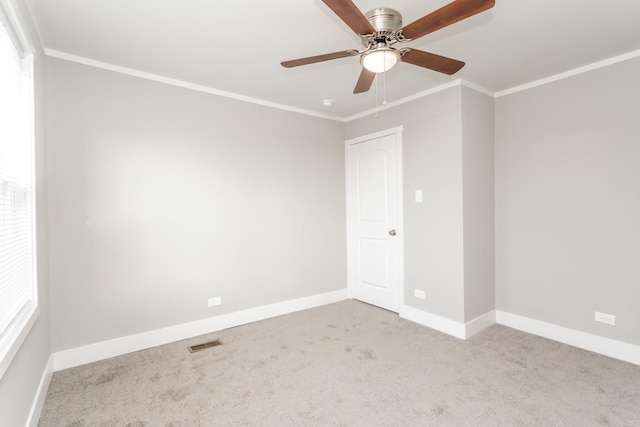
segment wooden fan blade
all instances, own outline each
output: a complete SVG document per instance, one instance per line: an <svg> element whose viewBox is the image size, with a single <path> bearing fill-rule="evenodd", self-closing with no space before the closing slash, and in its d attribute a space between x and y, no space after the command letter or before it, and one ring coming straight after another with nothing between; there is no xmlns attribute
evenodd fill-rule
<svg viewBox="0 0 640 427"><path fill-rule="evenodd" d="M352 56L358 53L354 50L345 50L347 51L342 51L326 54L314 56L281 62L281 65L286 68L290 68L324 61L336 59Z"/></svg>
<svg viewBox="0 0 640 427"><path fill-rule="evenodd" d="M401 59L402 61L449 75L453 74L460 70L465 64L464 62L431 53L418 50L412 48L403 55Z"/></svg>
<svg viewBox="0 0 640 427"><path fill-rule="evenodd" d="M357 34L362 35L372 34L375 33L375 29L369 21L355 5L351 0L322 0L326 5L341 19Z"/></svg>
<svg viewBox="0 0 640 427"><path fill-rule="evenodd" d="M370 71L363 67L360 76L356 85L353 92L354 94L366 92L369 90L375 78L376 73Z"/></svg>
<svg viewBox="0 0 640 427"><path fill-rule="evenodd" d="M418 38L484 11L491 8L495 5L495 0L456 0L402 28L402 34L405 38L414 40Z"/></svg>

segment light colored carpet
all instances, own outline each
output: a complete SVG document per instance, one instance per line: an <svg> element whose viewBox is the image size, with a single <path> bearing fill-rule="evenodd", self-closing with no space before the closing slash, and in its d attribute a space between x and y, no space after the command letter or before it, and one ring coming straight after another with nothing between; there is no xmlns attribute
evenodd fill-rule
<svg viewBox="0 0 640 427"><path fill-rule="evenodd" d="M354 426L478 426L586 426L595 425L640 426L640 367L497 325L464 342L399 318L396 314L354 301L346 301L247 325L54 373L39 426L312 426L319 425ZM192 354L185 347L215 338L223 339L224 345Z"/></svg>

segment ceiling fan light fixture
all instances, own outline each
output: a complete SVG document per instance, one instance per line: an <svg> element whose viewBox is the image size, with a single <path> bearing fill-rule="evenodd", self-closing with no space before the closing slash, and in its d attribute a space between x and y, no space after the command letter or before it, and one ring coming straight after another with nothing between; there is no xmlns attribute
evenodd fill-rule
<svg viewBox="0 0 640 427"><path fill-rule="evenodd" d="M492 8L495 4L495 0L452 0L447 4L403 27L401 14L396 10L388 8L377 8L363 14L354 3L354 0L321 0L357 35L365 49L361 51L352 49L280 62L283 67L288 68L358 55L362 68L360 76L352 93L357 94L367 92L376 79L376 75L388 71L400 61L434 71L449 75L455 74L464 66L464 62L412 48L395 49L395 43L403 43L412 41Z"/></svg>
<svg viewBox="0 0 640 427"><path fill-rule="evenodd" d="M360 60L363 67L374 73L381 73L387 71L397 64L400 58L399 52L395 49L386 46L384 47L379 47L363 54Z"/></svg>

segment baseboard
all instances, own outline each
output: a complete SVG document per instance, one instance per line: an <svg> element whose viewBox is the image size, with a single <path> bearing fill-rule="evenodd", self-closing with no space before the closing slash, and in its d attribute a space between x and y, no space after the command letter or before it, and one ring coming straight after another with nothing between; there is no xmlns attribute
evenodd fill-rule
<svg viewBox="0 0 640 427"><path fill-rule="evenodd" d="M496 313L496 320L499 324L580 348L614 358L635 364L640 366L640 346L627 343L575 330L514 314L498 310Z"/></svg>
<svg viewBox="0 0 640 427"><path fill-rule="evenodd" d="M495 323L496 316L495 311L491 311L472 320L466 323L457 322L447 318L404 305L401 308L399 315L403 318L430 328L461 339L467 339Z"/></svg>
<svg viewBox="0 0 640 427"><path fill-rule="evenodd" d="M33 402L30 410L29 417L26 424L27 427L37 427L45 400L54 369L53 355L51 355L48 360L43 373Z"/></svg>
<svg viewBox="0 0 640 427"><path fill-rule="evenodd" d="M137 334L91 344L85 346L57 352L53 354L54 370L57 371L157 346L209 333L258 321L320 306L348 299L346 289L326 293L249 309L204 319Z"/></svg>
<svg viewBox="0 0 640 427"><path fill-rule="evenodd" d="M401 308L399 313L400 317L447 334L461 339L465 339L466 335L465 325L462 323L408 306L404 304Z"/></svg>
<svg viewBox="0 0 640 427"><path fill-rule="evenodd" d="M473 336L496 323L496 311L492 310L470 321L465 324L465 338L469 338Z"/></svg>

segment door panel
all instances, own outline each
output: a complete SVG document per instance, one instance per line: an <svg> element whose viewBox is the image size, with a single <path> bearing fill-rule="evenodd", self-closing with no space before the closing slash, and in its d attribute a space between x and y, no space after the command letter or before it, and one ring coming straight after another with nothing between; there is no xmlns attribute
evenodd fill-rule
<svg viewBox="0 0 640 427"><path fill-rule="evenodd" d="M369 151L361 147L357 147L357 180L356 185L358 209L358 219L362 222L384 222L388 220L388 193L384 190L386 186L387 153L382 150L373 150Z"/></svg>
<svg viewBox="0 0 640 427"><path fill-rule="evenodd" d="M386 240L366 238L359 238L359 251L358 255L360 260L360 281L362 286L373 286L385 290L389 290L389 246Z"/></svg>

